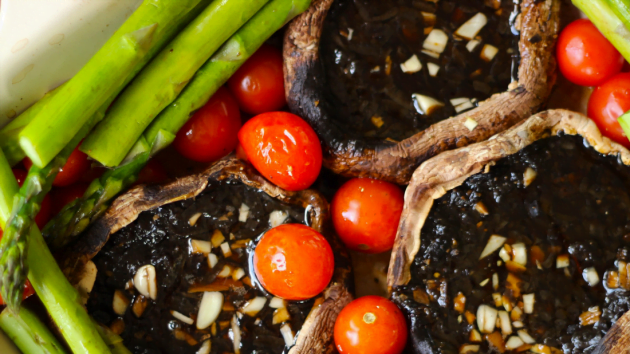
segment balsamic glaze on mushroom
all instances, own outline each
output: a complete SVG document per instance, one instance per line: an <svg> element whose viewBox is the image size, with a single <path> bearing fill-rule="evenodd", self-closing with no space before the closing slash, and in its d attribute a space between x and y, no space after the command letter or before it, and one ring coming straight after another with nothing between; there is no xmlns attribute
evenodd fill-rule
<svg viewBox="0 0 630 354"><path fill-rule="evenodd" d="M405 208L390 266L389 283L393 291L392 297L409 317L411 325L411 353L526 353L593 353L612 326L630 307L630 224L625 216L630 208L630 152L601 135L592 121L576 113L560 110L541 113L490 140L446 153L429 160L416 171L408 189ZM615 344L612 337L602 345Z"/></svg>
<svg viewBox="0 0 630 354"><path fill-rule="evenodd" d="M287 192L269 183L251 168L238 160L230 159L220 161L201 174L184 178L164 186L135 188L119 198L108 211L64 257L66 270L74 280L87 259L91 258L99 272L87 303L88 311L99 322L121 335L127 348L136 353L302 353L311 352L326 353L332 350L332 327L338 311L352 299L349 291L350 271L347 256L328 228L328 204L316 191ZM266 292L257 282L249 263L258 238L268 229L283 223L304 223L323 233L331 244L335 253L336 272L332 282L323 293L308 301L285 301Z"/></svg>
<svg viewBox="0 0 630 354"><path fill-rule="evenodd" d="M435 1L316 0L310 9L291 23L285 35L285 89L290 110L309 121L320 137L325 150L324 165L337 173L349 176L370 176L403 184L408 182L413 171L422 161L443 151L486 139L536 112L546 99L554 80L552 51L557 31L559 0L524 0L516 5L510 1Z"/></svg>

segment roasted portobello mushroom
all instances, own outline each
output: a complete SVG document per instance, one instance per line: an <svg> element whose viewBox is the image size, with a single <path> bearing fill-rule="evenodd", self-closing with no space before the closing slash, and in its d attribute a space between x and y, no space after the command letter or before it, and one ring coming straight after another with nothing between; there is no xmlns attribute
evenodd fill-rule
<svg viewBox="0 0 630 354"><path fill-rule="evenodd" d="M293 20L285 34L284 48L286 97L290 109L308 121L320 136L324 149L324 165L335 172L348 176L374 177L406 185L418 164L440 152L484 140L537 112L548 96L555 79L555 63L552 53L558 28L559 0L523 0L519 2L495 0L446 0L434 1L412 0L391 1L369 0L315 0L309 10Z"/></svg>
<svg viewBox="0 0 630 354"><path fill-rule="evenodd" d="M332 330L336 315L352 298L349 288L352 281L349 259L328 226L328 203L316 191L287 192L271 184L255 172L252 167L236 159L226 159L218 162L200 174L183 178L163 186L139 186L119 197L105 215L94 224L79 241L65 252L63 268L73 282L90 290L89 275L96 268L96 279L87 300L88 311L98 322L107 326L122 337L127 348L134 353L326 353L333 351ZM335 253L335 272L332 282L321 295L306 301L286 301L268 294L257 282L250 268L251 256L258 238L272 227L283 223L303 223L322 233L329 241ZM217 321L209 322L213 311L218 313Z"/></svg>
<svg viewBox="0 0 630 354"><path fill-rule="evenodd" d="M410 321L410 353L510 353L523 352L546 353L627 353L610 349L617 343L616 339L602 340L611 327L630 307L630 224L626 215L630 209L630 151L602 136L594 123L580 114L563 110L553 110L540 113L487 141L443 153L425 162L415 172L405 195L405 205L392 256L388 278L392 298L397 302Z"/></svg>

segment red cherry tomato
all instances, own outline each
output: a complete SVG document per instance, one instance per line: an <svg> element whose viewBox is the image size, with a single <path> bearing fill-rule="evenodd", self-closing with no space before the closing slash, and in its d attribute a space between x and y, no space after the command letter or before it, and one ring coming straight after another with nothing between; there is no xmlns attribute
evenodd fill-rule
<svg viewBox="0 0 630 354"><path fill-rule="evenodd" d="M263 45L244 63L228 81L228 86L236 98L241 109L245 112L252 114L257 114L274 111L283 107L286 103L284 88L283 63L283 59L280 50L267 45Z"/></svg>
<svg viewBox="0 0 630 354"><path fill-rule="evenodd" d="M270 112L258 115L251 119L241 128L238 137L248 159L262 175L280 187L292 191L302 190L309 187L316 179L320 171L322 163L322 151L319 139L314 131L304 120L293 114L285 112Z"/></svg>
<svg viewBox="0 0 630 354"><path fill-rule="evenodd" d="M250 162L249 161L245 152L241 144L239 143L236 148L236 157L241 160L248 162Z"/></svg>
<svg viewBox="0 0 630 354"><path fill-rule="evenodd" d="M42 229L50 219L51 215L51 199L49 195L46 195L43 199L40 205L40 210L34 219L35 222L40 229ZM23 170L19 169L12 169L13 173L16 179L19 186L22 186L27 176L27 172Z"/></svg>
<svg viewBox="0 0 630 354"><path fill-rule="evenodd" d="M159 184L164 182L168 179L168 175L166 171L162 165L158 161L154 160L150 160L144 168L140 172L137 180L133 185L146 184Z"/></svg>
<svg viewBox="0 0 630 354"><path fill-rule="evenodd" d="M366 178L355 178L345 183L336 193L333 199L331 207L332 220L337 233L349 249L367 253L378 253L390 250L393 246L404 202L404 195L399 186L387 182Z"/></svg>
<svg viewBox="0 0 630 354"><path fill-rule="evenodd" d="M617 120L617 118L630 109L630 73L620 73L612 78L602 85L596 88L591 95L588 104L588 116L594 120L602 134L623 145L630 148L630 142L626 136Z"/></svg>
<svg viewBox="0 0 630 354"><path fill-rule="evenodd" d="M285 224L276 227L265 233L256 247L253 260L255 273L258 280L265 289L274 295L289 300L304 300L314 297L323 291L332 278L334 270L334 258L332 250L326 239L316 231L309 227L301 224Z"/></svg>
<svg viewBox="0 0 630 354"><path fill-rule="evenodd" d="M83 196L89 185L88 183L77 183L70 186L64 187L55 188L51 191L52 201L52 214L57 215L63 208L65 206L71 202Z"/></svg>
<svg viewBox="0 0 630 354"><path fill-rule="evenodd" d="M85 174L91 169L91 165L87 155L79 150L78 147L73 150L66 163L54 179L53 186L62 187L70 185L80 180L84 174ZM25 167L30 170L32 163L29 158L25 158L23 162Z"/></svg>
<svg viewBox="0 0 630 354"><path fill-rule="evenodd" d="M195 113L191 119L179 130L173 143L176 150L185 157L198 162L212 162L228 154L235 149L238 141L237 135L241 125L240 112L236 101L225 87L221 87L200 110Z"/></svg>
<svg viewBox="0 0 630 354"><path fill-rule="evenodd" d="M575 84L586 86L594 86L599 85L615 74L619 73L624 63L624 58L615 48L588 19L579 19L568 25L561 33L558 39L557 48L557 58L560 70L565 77Z"/></svg>
<svg viewBox="0 0 630 354"><path fill-rule="evenodd" d="M340 354L398 354L402 352L405 346L407 338L407 327L405 319L402 313L394 303L384 298L377 296L365 296L351 302L338 315L334 328L334 338L336 347Z"/></svg>
<svg viewBox="0 0 630 354"><path fill-rule="evenodd" d="M98 165L94 166L90 166L92 167L86 172L81 177L78 182L86 183L90 183L94 180L99 178L108 170L105 167Z"/></svg>

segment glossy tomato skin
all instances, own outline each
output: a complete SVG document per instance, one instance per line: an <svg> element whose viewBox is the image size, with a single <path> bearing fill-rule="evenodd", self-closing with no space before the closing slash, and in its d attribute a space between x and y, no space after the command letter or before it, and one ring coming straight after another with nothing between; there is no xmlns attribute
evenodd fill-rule
<svg viewBox="0 0 630 354"><path fill-rule="evenodd" d="M333 224L337 233L348 248L357 251L367 253L380 253L390 250L393 246L404 202L404 195L401 189L397 185L383 181L367 178L356 178L348 181L338 190L333 198L331 209Z"/></svg>
<svg viewBox="0 0 630 354"><path fill-rule="evenodd" d="M334 338L336 347L340 354L400 354L404 349L407 338L407 326L404 315L393 302L378 296L365 296L351 302L338 315L334 328Z"/></svg>
<svg viewBox="0 0 630 354"><path fill-rule="evenodd" d="M276 296L289 300L304 300L309 299L321 293L330 282L334 271L334 258L332 250L326 239L314 229L301 224L284 224L267 231L263 236L256 247L253 259L254 268L257 279L266 290Z"/></svg>
<svg viewBox="0 0 630 354"><path fill-rule="evenodd" d="M626 136L617 120L617 118L630 109L630 73L620 73L609 80L605 83L594 90L589 99L588 106L588 116L594 120L602 134L608 137L614 141L630 148L630 142Z"/></svg>
<svg viewBox="0 0 630 354"><path fill-rule="evenodd" d="M279 109L286 105L284 87L283 64L283 59L280 50L268 45L263 45L246 61L228 81L228 86L236 98L241 109L245 112L252 114L257 114L274 111Z"/></svg>
<svg viewBox="0 0 630 354"><path fill-rule="evenodd" d="M237 135L241 125L241 118L239 109L235 99L225 87L220 87L201 109L197 111L179 131L173 143L176 150L185 157L198 162L213 162L225 156L234 150L238 142Z"/></svg>
<svg viewBox="0 0 630 354"><path fill-rule="evenodd" d="M557 58L560 70L564 76L572 82L579 85L586 86L597 86L616 74L619 73L624 63L624 58L615 48L588 19L579 19L568 25L561 33L558 39L557 48Z"/></svg>
<svg viewBox="0 0 630 354"><path fill-rule="evenodd" d="M61 187L68 186L80 180L92 167L87 155L79 150L79 146L73 150L66 163L60 170L53 182L52 186ZM23 162L26 168L30 169L32 165L30 158L25 158Z"/></svg>
<svg viewBox="0 0 630 354"><path fill-rule="evenodd" d="M266 178L280 187L290 191L296 191L306 189L317 179L322 165L322 151L319 139L313 129L302 119L296 115L285 112L270 112L258 115L249 120L241 129L239 133L239 141L250 163Z"/></svg>
<svg viewBox="0 0 630 354"><path fill-rule="evenodd" d="M42 229L50 219L52 206L51 199L50 195L45 195L40 205L40 209L34 220L37 226ZM26 178L28 174L25 170L19 169L13 169L12 171L15 177L17 182L20 187L23 185Z"/></svg>

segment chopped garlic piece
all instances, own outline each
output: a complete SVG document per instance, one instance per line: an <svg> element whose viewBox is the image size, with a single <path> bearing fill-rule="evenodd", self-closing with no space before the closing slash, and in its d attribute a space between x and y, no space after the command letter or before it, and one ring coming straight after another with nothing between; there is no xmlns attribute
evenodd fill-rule
<svg viewBox="0 0 630 354"><path fill-rule="evenodd" d="M469 131L473 131L478 125L478 122L473 119L469 117L468 117L464 123L464 125Z"/></svg>
<svg viewBox="0 0 630 354"><path fill-rule="evenodd" d="M428 71L430 76L433 77L437 76L438 71L439 73L440 66L434 63L429 62L427 65Z"/></svg>
<svg viewBox="0 0 630 354"><path fill-rule="evenodd" d="M479 330L483 333L493 333L496 323L498 314L497 310L487 305L480 305L477 311L477 323Z"/></svg>
<svg viewBox="0 0 630 354"><path fill-rule="evenodd" d="M431 97L423 95L417 94L413 94L412 96L419 107L422 113L426 115L429 115L437 109L444 106L444 104Z"/></svg>
<svg viewBox="0 0 630 354"><path fill-rule="evenodd" d="M527 187L533 182L537 175L537 172L533 169L530 167L528 167L524 173L524 186Z"/></svg>
<svg viewBox="0 0 630 354"><path fill-rule="evenodd" d="M470 40L477 36L477 35L486 24L487 24L488 20L484 13L479 12L472 17L458 28L455 33L457 35L466 39Z"/></svg>
<svg viewBox="0 0 630 354"><path fill-rule="evenodd" d="M488 256L497 250L505 243L507 239L504 237L497 235L491 235L479 259L482 259Z"/></svg>
<svg viewBox="0 0 630 354"><path fill-rule="evenodd" d="M568 254L561 254L563 255L559 255L556 260L556 268L565 268L569 266L570 265L570 261L569 256Z"/></svg>
<svg viewBox="0 0 630 354"><path fill-rule="evenodd" d="M239 221L242 222L246 222L248 217L250 208L246 205L247 204L242 203L239 209Z"/></svg>
<svg viewBox="0 0 630 354"><path fill-rule="evenodd" d="M440 54L444 51L448 42L448 35L443 31L439 29L433 29L426 38L423 44L423 48L430 51Z"/></svg>
<svg viewBox="0 0 630 354"><path fill-rule="evenodd" d="M600 281L599 275L594 267L590 267L583 270L583 277L586 282L592 287L596 286Z"/></svg>
<svg viewBox="0 0 630 354"><path fill-rule="evenodd" d="M419 71L423 68L422 64L416 55L414 53L408 60L403 63L400 64L401 70L405 73L414 73Z"/></svg>
<svg viewBox="0 0 630 354"><path fill-rule="evenodd" d="M517 336L510 336L505 345L507 350L513 350L518 348L524 344L524 343L521 338L520 338Z"/></svg>
<svg viewBox="0 0 630 354"><path fill-rule="evenodd" d="M484 61L488 62L492 61L494 57L495 57L499 50L498 48L489 44L485 44L482 49L480 56Z"/></svg>
<svg viewBox="0 0 630 354"><path fill-rule="evenodd" d="M201 301L198 312L196 325L197 329L201 330L206 328L216 321L221 311L223 304L224 298L222 292L204 292Z"/></svg>
<svg viewBox="0 0 630 354"><path fill-rule="evenodd" d="M531 293L533 294L524 294L523 297L524 308L523 309L526 314L530 314L533 313L535 301L535 294Z"/></svg>
<svg viewBox="0 0 630 354"><path fill-rule="evenodd" d="M191 325L194 323L194 320L191 318L182 314L182 313L175 311L171 311L172 316L184 323Z"/></svg>
<svg viewBox="0 0 630 354"><path fill-rule="evenodd" d="M473 39L467 43L466 47L469 52L473 52L476 47L481 43L479 40Z"/></svg>

